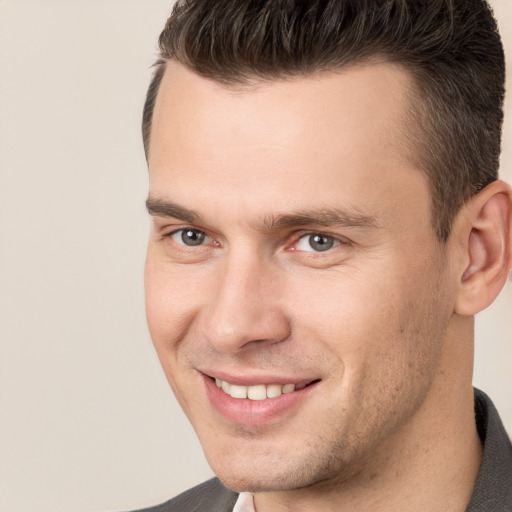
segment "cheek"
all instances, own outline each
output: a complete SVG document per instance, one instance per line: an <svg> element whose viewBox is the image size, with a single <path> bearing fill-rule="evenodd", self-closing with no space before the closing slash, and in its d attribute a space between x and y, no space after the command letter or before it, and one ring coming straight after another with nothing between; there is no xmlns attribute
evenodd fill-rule
<svg viewBox="0 0 512 512"><path fill-rule="evenodd" d="M145 290L146 312L149 330L157 351L169 349L180 341L192 319L198 306L198 300L201 296L199 284L195 278L184 279L185 271L180 272L179 268L171 271L172 267L161 262L149 249L145 270Z"/></svg>
<svg viewBox="0 0 512 512"><path fill-rule="evenodd" d="M172 343L172 338L173 328L176 324L176 320L182 316L177 309L178 302L174 293L172 284L158 278L159 276L146 271L145 290L146 313L149 330L154 344L158 352L163 349L166 344Z"/></svg>
<svg viewBox="0 0 512 512"><path fill-rule="evenodd" d="M148 256L145 272L145 293L147 321L152 341L168 382L181 406L188 415L188 408L186 394L182 391L189 388L183 384L188 380L188 375L182 368L179 357L179 347L189 328L193 310L191 298L176 276L170 274L167 269L152 261Z"/></svg>
<svg viewBox="0 0 512 512"><path fill-rule="evenodd" d="M400 291L389 287L389 285L369 276L354 272L351 276L347 273L337 273L315 281L315 287L308 287L307 294L299 282L294 293L294 314L297 325L301 325L320 336L333 352L339 351L340 355L356 354L376 348L376 339L384 337L386 332L395 331L398 323L397 312L397 304L400 300ZM313 294L310 290L317 290Z"/></svg>
<svg viewBox="0 0 512 512"><path fill-rule="evenodd" d="M433 321L433 312L438 307L435 287L432 283L433 272L428 280L422 279L419 270L412 280L409 272L408 278L404 278L404 273L388 267L379 272L368 274L353 272L350 276L341 274L317 283L317 289L322 292L305 296L297 292L294 297L304 297L299 302L296 298L296 323L306 330L306 337L313 336L321 341L326 349L344 365L346 378L350 385L359 386L362 381L378 382L382 385L408 378L424 366L431 353L434 359L443 332Z"/></svg>

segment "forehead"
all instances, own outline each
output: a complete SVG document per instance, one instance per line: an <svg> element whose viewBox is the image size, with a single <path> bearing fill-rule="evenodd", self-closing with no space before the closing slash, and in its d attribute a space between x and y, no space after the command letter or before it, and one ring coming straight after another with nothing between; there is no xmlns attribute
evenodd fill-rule
<svg viewBox="0 0 512 512"><path fill-rule="evenodd" d="M256 82L252 85L235 85L227 87L211 80L200 77L179 63L170 61L166 66L154 109L152 129L153 134L151 148L163 141L160 136L172 135L177 144L190 141L190 127L195 133L195 142L201 142L201 136L207 133L212 143L217 142L230 130L229 135L241 140L253 140L255 144L260 143L278 144L302 131L308 133L311 148L327 138L336 138L349 130L352 139L363 131L381 140L379 129L400 128L404 123L409 102L409 92L412 81L407 71L401 66L386 62L350 66L334 72L323 72L281 80ZM212 125L219 138L211 140ZM205 145L205 152L211 152L215 145ZM162 157L162 147L154 149ZM376 128L369 133L370 123ZM319 127L328 127L331 137L329 133ZM168 145L173 141L168 139L164 142Z"/></svg>
<svg viewBox="0 0 512 512"><path fill-rule="evenodd" d="M235 202L236 197L247 206L248 191L258 194L259 202L251 202L251 208L266 210L277 201L285 208L333 206L319 203L315 198L323 198L325 203L339 201L362 210L362 196L373 197L373 206L378 207L379 198L393 194L398 198L399 189L414 186L425 186L424 175L408 160L404 135L409 106L411 79L404 69L390 63L375 63L285 80L257 84L253 87L229 88L196 75L178 63L168 63L156 100L149 156L150 178L150 196L164 196L171 194L191 203L182 206L192 206L192 196L198 204L206 203L214 192L226 204Z"/></svg>

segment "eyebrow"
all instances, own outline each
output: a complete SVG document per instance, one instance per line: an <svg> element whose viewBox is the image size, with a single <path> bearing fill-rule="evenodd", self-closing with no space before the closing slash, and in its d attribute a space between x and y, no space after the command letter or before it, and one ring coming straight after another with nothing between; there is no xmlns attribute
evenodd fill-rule
<svg viewBox="0 0 512 512"><path fill-rule="evenodd" d="M153 216L170 217L182 220L186 222L193 223L200 221L200 217L198 214L191 210L169 201L158 199L148 198L146 201L146 208L149 214Z"/></svg>
<svg viewBox="0 0 512 512"><path fill-rule="evenodd" d="M337 208L323 208L311 210L301 210L294 212L275 215L268 215L263 217L263 226L266 231L273 231L308 226L314 226L360 228L370 227L375 229L379 226L375 217L364 213L354 208L347 209ZM170 201L153 198L148 198L146 202L146 207L149 214L153 216L169 217L179 219L186 222L193 223L201 223L202 219L200 215L189 209Z"/></svg>
<svg viewBox="0 0 512 512"><path fill-rule="evenodd" d="M263 222L268 230L274 230L314 225L330 227L346 227L351 228L378 227L378 222L374 216L368 215L353 208L349 210L340 208L324 208L312 210L303 210L292 213L266 217Z"/></svg>

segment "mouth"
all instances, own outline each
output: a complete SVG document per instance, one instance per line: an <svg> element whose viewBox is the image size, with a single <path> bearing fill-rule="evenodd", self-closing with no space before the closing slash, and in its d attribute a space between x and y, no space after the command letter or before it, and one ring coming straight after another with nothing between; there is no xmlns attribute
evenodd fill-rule
<svg viewBox="0 0 512 512"><path fill-rule="evenodd" d="M275 376L237 377L201 372L205 388L205 390L213 409L232 424L252 426L274 425L278 422L299 413L305 403L314 395L314 390L322 383L321 379L305 379Z"/></svg>
<svg viewBox="0 0 512 512"><path fill-rule="evenodd" d="M317 380L309 381L305 382L281 384L267 384L241 385L233 384L227 381L212 377L215 381L216 386L229 396L236 399L246 399L255 401L259 401L269 399L276 398L284 394L286 394L301 390L319 381Z"/></svg>

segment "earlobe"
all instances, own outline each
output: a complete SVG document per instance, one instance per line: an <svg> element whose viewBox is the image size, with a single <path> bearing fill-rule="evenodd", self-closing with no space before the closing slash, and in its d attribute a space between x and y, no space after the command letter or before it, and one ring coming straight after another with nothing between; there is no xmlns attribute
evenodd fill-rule
<svg viewBox="0 0 512 512"><path fill-rule="evenodd" d="M511 206L512 197L511 188L505 183L501 181L496 181L486 187L472 198L466 205L462 214L464 218L457 227L460 231L465 252L464 267L461 272L460 281L456 299L455 312L465 316L472 316L489 306L499 294L507 279L512 265L512 229Z"/></svg>

